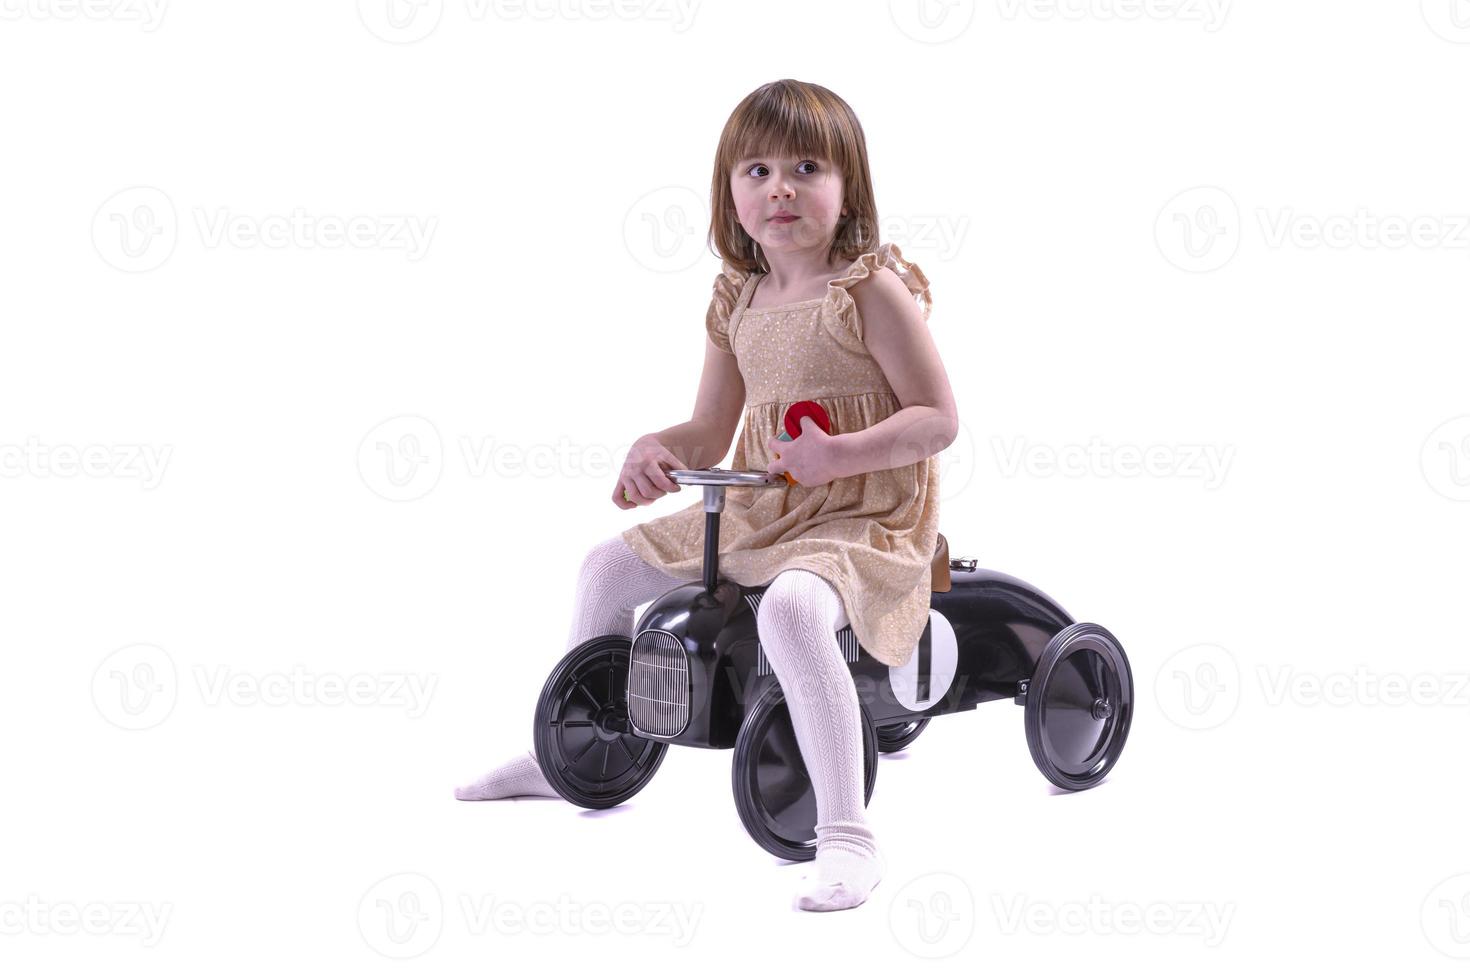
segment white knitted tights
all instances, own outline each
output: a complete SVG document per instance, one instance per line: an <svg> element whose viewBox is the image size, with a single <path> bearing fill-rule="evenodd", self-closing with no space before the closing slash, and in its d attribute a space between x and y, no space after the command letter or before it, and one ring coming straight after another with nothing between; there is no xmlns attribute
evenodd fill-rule
<svg viewBox="0 0 1470 980"><path fill-rule="evenodd" d="M795 735L813 786L818 811L815 871L804 876L794 902L797 908L815 911L841 910L862 904L884 874L884 859L866 822L860 708L854 682L834 633L849 623L839 595L824 578L800 568L778 572L760 602L757 618L759 639L785 696Z"/></svg>
<svg viewBox="0 0 1470 980"><path fill-rule="evenodd" d="M793 904L802 910L825 911L849 908L862 904L884 874L884 860L866 820L863 796L863 766L859 703L850 671L834 633L849 623L839 595L824 578L800 568L780 572L767 588L757 613L757 635L782 688L797 740L813 786L818 811L815 869L802 879ZM600 634L632 634L634 609L685 580L669 577L642 560L618 535L596 545L585 557L579 576L576 600L566 650ZM454 793L460 800L484 800L518 796L556 796L531 752L525 752Z"/></svg>
<svg viewBox="0 0 1470 980"><path fill-rule="evenodd" d="M594 546L584 559L579 572L571 625L564 653L593 637L610 634L632 636L634 608L655 598L686 580L669 576L650 565L628 547L619 534ZM473 783L456 788L455 797L461 800L491 800L519 796L559 796L543 775L532 748L492 770Z"/></svg>

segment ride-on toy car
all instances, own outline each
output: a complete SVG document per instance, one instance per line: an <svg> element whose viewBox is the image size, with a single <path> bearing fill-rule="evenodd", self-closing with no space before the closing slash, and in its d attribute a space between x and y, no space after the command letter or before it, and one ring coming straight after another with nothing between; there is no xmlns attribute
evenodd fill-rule
<svg viewBox="0 0 1470 980"><path fill-rule="evenodd" d="M703 581L678 585L648 605L631 636L607 635L591 638L566 654L544 684L535 715L534 746L544 776L563 798L586 808L607 808L628 800L650 781L670 744L734 750L733 788L738 814L751 837L768 852L797 862L815 857L816 804L782 691L758 640L757 611L766 587L745 587L718 576L719 523L727 486L786 486L781 475L715 468L668 471L678 484L703 486L705 529ZM942 534L933 559L930 619L906 665L892 668L864 652L847 626L835 634L853 673L863 726L865 802L872 797L878 754L909 746L935 717L971 709L983 702L1007 698L1024 707L1026 737L1035 765L1056 786L1075 791L1097 785L1115 764L1129 732L1133 699L1132 674L1122 646L1103 626L1074 620L1052 599L1024 581L976 566L974 559L951 560Z"/></svg>

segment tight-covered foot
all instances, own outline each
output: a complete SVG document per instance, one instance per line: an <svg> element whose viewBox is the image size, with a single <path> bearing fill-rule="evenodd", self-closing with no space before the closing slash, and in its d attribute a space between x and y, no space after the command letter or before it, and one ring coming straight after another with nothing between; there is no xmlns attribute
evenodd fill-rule
<svg viewBox="0 0 1470 980"><path fill-rule="evenodd" d="M825 840L820 832L813 870L802 878L794 902L795 908L812 911L832 911L856 907L864 903L886 872L886 861L864 826L858 833L834 833Z"/></svg>
<svg viewBox="0 0 1470 980"><path fill-rule="evenodd" d="M520 796L558 797L556 790L547 782L533 753L529 751L491 771L473 783L455 788L454 794L457 800L492 800Z"/></svg>

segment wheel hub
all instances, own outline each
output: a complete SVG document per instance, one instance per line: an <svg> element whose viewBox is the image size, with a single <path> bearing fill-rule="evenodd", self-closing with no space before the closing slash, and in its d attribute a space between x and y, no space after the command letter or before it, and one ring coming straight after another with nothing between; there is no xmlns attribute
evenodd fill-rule
<svg viewBox="0 0 1470 980"><path fill-rule="evenodd" d="M610 742L628 732L626 712L616 705L605 705L598 708L592 718L594 732L599 741Z"/></svg>
<svg viewBox="0 0 1470 980"><path fill-rule="evenodd" d="M1106 698L1098 698L1093 703L1091 710L1092 717L1097 720L1105 720L1111 717L1113 713L1113 707L1110 701Z"/></svg>

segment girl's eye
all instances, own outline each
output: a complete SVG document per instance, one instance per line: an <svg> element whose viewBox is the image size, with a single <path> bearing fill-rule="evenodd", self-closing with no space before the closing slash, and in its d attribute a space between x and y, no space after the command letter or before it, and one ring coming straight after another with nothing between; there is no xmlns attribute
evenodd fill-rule
<svg viewBox="0 0 1470 980"><path fill-rule="evenodd" d="M797 172L804 175L809 175L815 172L817 165L814 161L808 160L803 160L798 166ZM764 164L756 164L751 167L747 175L754 176L763 176L766 174L756 174L753 172L759 169L763 171L767 169ZM812 168L811 170L802 170L801 167L808 165L809 163Z"/></svg>

